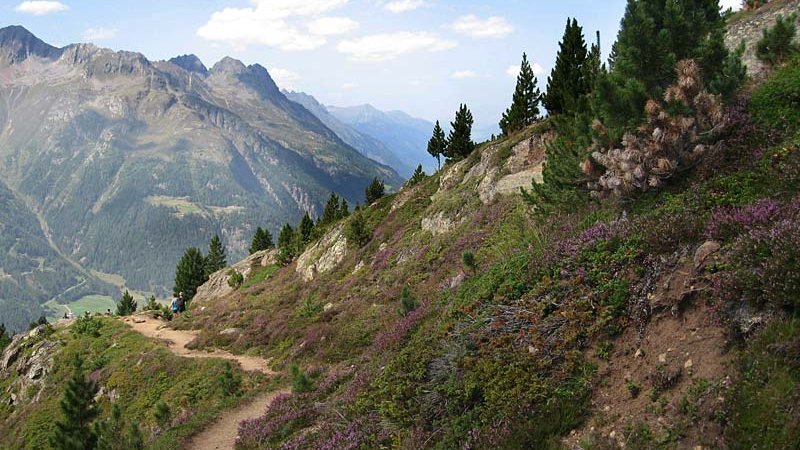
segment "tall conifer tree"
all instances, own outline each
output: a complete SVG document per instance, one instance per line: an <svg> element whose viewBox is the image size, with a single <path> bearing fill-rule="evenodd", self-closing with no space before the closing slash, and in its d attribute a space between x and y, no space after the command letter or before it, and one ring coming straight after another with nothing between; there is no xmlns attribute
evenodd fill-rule
<svg viewBox="0 0 800 450"><path fill-rule="evenodd" d="M270 249L274 247L273 239L271 233L267 230L257 227L253 237L249 251L251 255L257 252Z"/></svg>
<svg viewBox="0 0 800 450"><path fill-rule="evenodd" d="M298 226L298 236L302 244L308 243L311 238L314 228L314 221L310 217L309 213L306 211L300 222Z"/></svg>
<svg viewBox="0 0 800 450"><path fill-rule="evenodd" d="M471 112L465 104L461 104L456 114L453 122L451 122L451 129L450 134L447 140L448 144L445 154L448 160L456 161L466 157L475 149L475 144L472 140L471 133L474 120Z"/></svg>
<svg viewBox="0 0 800 450"><path fill-rule="evenodd" d="M521 67L511 105L503 115L499 125L503 133L507 135L520 130L534 123L539 117L539 106L541 99L541 93L537 86L538 81L533 72L527 59L527 55L523 53Z"/></svg>
<svg viewBox="0 0 800 450"><path fill-rule="evenodd" d="M548 80L547 90L543 100L550 115L555 115L574 111L578 106L578 100L590 92L591 88L591 81L588 77L589 73L586 68L589 56L582 30L576 19L568 19L564 35L560 44L554 67Z"/></svg>
<svg viewBox="0 0 800 450"><path fill-rule="evenodd" d="M441 168L441 158L445 153L448 143L444 132L440 125L438 119L435 124L431 138L428 143L427 152L433 157L437 159L438 168Z"/></svg>
<svg viewBox="0 0 800 450"><path fill-rule="evenodd" d="M205 273L207 277L227 266L226 255L226 250L218 235L215 235L211 240L209 246L209 251L205 259Z"/></svg>
<svg viewBox="0 0 800 450"><path fill-rule="evenodd" d="M192 299L196 293L198 287L208 279L205 274L205 259L202 253L198 248L193 247L186 250L176 268L174 291L179 292L183 292L184 298L188 301Z"/></svg>

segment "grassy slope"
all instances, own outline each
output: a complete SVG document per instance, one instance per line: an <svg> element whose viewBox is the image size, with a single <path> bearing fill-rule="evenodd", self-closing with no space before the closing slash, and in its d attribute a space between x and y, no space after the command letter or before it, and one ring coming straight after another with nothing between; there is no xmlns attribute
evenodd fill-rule
<svg viewBox="0 0 800 450"><path fill-rule="evenodd" d="M108 391L115 390L119 397L115 403L122 407L124 421L138 423L150 447L156 449L175 449L188 436L202 428L224 408L233 406L246 396L263 387L265 380L259 375L246 374L234 368L234 373L242 377L242 396L230 397L223 391L220 379L227 362L211 359L190 359L177 357L155 342L130 331L127 326L113 319L96 319L98 326L98 336L74 333L71 328L58 328L47 338L59 344L52 371L47 377L40 400L35 404L23 399L22 406L12 407L5 402L0 406L0 416L5 418L0 424L0 448L48 448L47 440L54 427L54 419L60 417L59 406L63 387L71 372L70 361L75 353L83 355L94 379ZM159 402L165 402L172 412L171 423L162 430L157 427L153 416L154 406ZM104 418L110 416L112 406L105 395L100 402ZM12 377L0 379L0 389L4 392L16 380ZM24 393L15 392L27 399L33 396L33 392ZM39 338L31 341L26 352L30 353L30 348Z"/></svg>
<svg viewBox="0 0 800 450"><path fill-rule="evenodd" d="M794 64L757 91L750 108L757 128L739 130L722 150L711 154L694 173L660 193L644 195L625 204L594 205L533 222L518 196L503 197L486 207L478 201L475 189L480 179L457 183L487 152L493 152L500 161L514 142L497 142L482 147L469 159L366 209L373 239L362 249L353 248L335 270L304 283L291 266L196 313L191 320L205 328L199 345L218 345L275 357L277 366L298 363L316 380L316 391L295 396L245 435L248 444L271 449L288 440L299 448L334 446L344 433L361 448L540 448L560 445L561 436L590 419L600 418L589 402L598 384L597 366L612 355L620 337L662 319L658 313L636 309L659 279L679 269L673 260L684 258L705 240L713 213L768 198L780 203L789 202L800 189L796 85L798 65ZM744 446L744 435L759 449L798 438L796 410L765 407L778 399L788 406L799 391L791 350L772 357L759 349L776 333L789 349L796 345L796 321L781 318L787 310L763 295L752 301L753 307L777 317L754 336L742 336L734 341L743 354L729 373L735 381L730 399L698 420L686 420L690 406L673 413L682 428L649 429L648 423L627 423L621 439L632 447L677 446L699 443L698 430L714 422L717 438L733 447ZM735 238L726 238L718 265L692 275L704 289L686 305L681 298L672 306L696 311L733 333L733 310L745 303L740 297L729 303L708 286L718 274L738 274ZM698 402L700 388L652 381L646 384L655 417L667 398ZM436 236L419 228L421 220L441 212L464 221L452 232ZM408 285L421 306L405 318L398 314L400 289ZM755 382L750 368L766 358L773 364L763 380ZM475 251L479 267L475 272L460 267L464 250ZM245 332L236 340L217 333L227 327L241 327ZM604 437L589 436L582 445L602 449ZM451 289L449 280L466 271L466 282ZM767 424L784 433L748 433ZM318 406L298 419L288 412L306 409L312 402ZM765 406L746 415L751 403ZM779 133L775 115L787 126ZM766 292L756 279L751 289Z"/></svg>

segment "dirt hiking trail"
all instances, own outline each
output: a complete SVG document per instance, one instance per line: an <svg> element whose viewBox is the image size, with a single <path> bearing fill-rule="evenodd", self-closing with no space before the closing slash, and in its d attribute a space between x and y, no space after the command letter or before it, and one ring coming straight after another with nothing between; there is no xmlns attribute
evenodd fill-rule
<svg viewBox="0 0 800 450"><path fill-rule="evenodd" d="M176 355L183 357L196 358L218 358L238 362L244 371L257 371L271 376L274 372L269 367L269 361L261 358L242 355L235 355L226 351L217 349L213 351L193 350L186 347L196 336L196 331L174 330L166 327L166 322L143 315L137 315L123 319L133 330L147 337L162 340L170 351ZM260 394L249 401L235 409L226 411L210 426L192 438L186 448L193 450L233 450L238 433L238 427L240 422L262 416L274 398L289 390L279 390Z"/></svg>

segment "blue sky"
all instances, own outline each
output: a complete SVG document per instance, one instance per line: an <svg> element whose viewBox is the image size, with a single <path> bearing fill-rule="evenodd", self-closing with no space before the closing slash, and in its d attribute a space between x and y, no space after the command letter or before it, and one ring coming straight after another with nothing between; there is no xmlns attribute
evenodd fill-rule
<svg viewBox="0 0 800 450"><path fill-rule="evenodd" d="M384 110L398 109L426 119L448 121L461 101L470 105L479 128L494 126L510 99L515 80L511 67L518 67L523 50L539 72L539 83L543 89L568 17L577 17L590 41L599 29L605 54L615 38L626 1L622 0L302 0L76 0L42 1L0 0L1 26L20 24L53 45L61 46L76 42L92 42L102 47L140 52L152 60L165 59L181 54L194 53L209 67L225 55L267 67L281 87L310 93L324 103L340 106L370 103Z"/></svg>

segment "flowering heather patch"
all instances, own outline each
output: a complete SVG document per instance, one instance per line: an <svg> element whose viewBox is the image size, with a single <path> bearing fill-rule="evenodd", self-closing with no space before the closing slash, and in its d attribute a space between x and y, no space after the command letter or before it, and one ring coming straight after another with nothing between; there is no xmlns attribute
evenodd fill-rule
<svg viewBox="0 0 800 450"><path fill-rule="evenodd" d="M705 235L707 239L722 240L726 240L737 235L744 230L751 230L769 223L781 212L780 204L776 200L770 199L761 199L753 204L740 207L724 207L715 209L712 213Z"/></svg>
<svg viewBox="0 0 800 450"><path fill-rule="evenodd" d="M428 306L428 302L423 302L419 307L405 315L399 320L395 324L389 331L379 334L374 338L373 346L379 354L394 346L406 339L420 322L425 315Z"/></svg>
<svg viewBox="0 0 800 450"><path fill-rule="evenodd" d="M357 450L365 448L380 448L390 440L391 434L381 426L381 419L378 414L373 413L361 418L357 419L350 422L345 426L329 422L323 425L319 434L326 437L320 440L315 447L317 450Z"/></svg>
<svg viewBox="0 0 800 450"><path fill-rule="evenodd" d="M287 438L294 431L301 429L311 423L317 415L316 411L303 402L303 396L298 396L287 394L281 394L274 399L268 408L265 415L256 419L246 420L240 423L237 445L246 448L257 448L266 444Z"/></svg>
<svg viewBox="0 0 800 450"><path fill-rule="evenodd" d="M759 304L770 304L777 307L796 309L800 306L800 195L779 207L777 203L769 201L760 201L733 214L737 221L731 227L739 226L739 234L730 245L724 256L726 265L731 268L712 275L712 287L715 294L724 300L735 301L743 298Z"/></svg>
<svg viewBox="0 0 800 450"><path fill-rule="evenodd" d="M596 245L601 242L624 236L627 234L630 228L630 223L625 215L619 219L611 222L598 221L593 225L589 227L576 236L560 240L555 246L551 254L545 258L545 262L549 265L556 264L568 259L576 259L583 251Z"/></svg>

